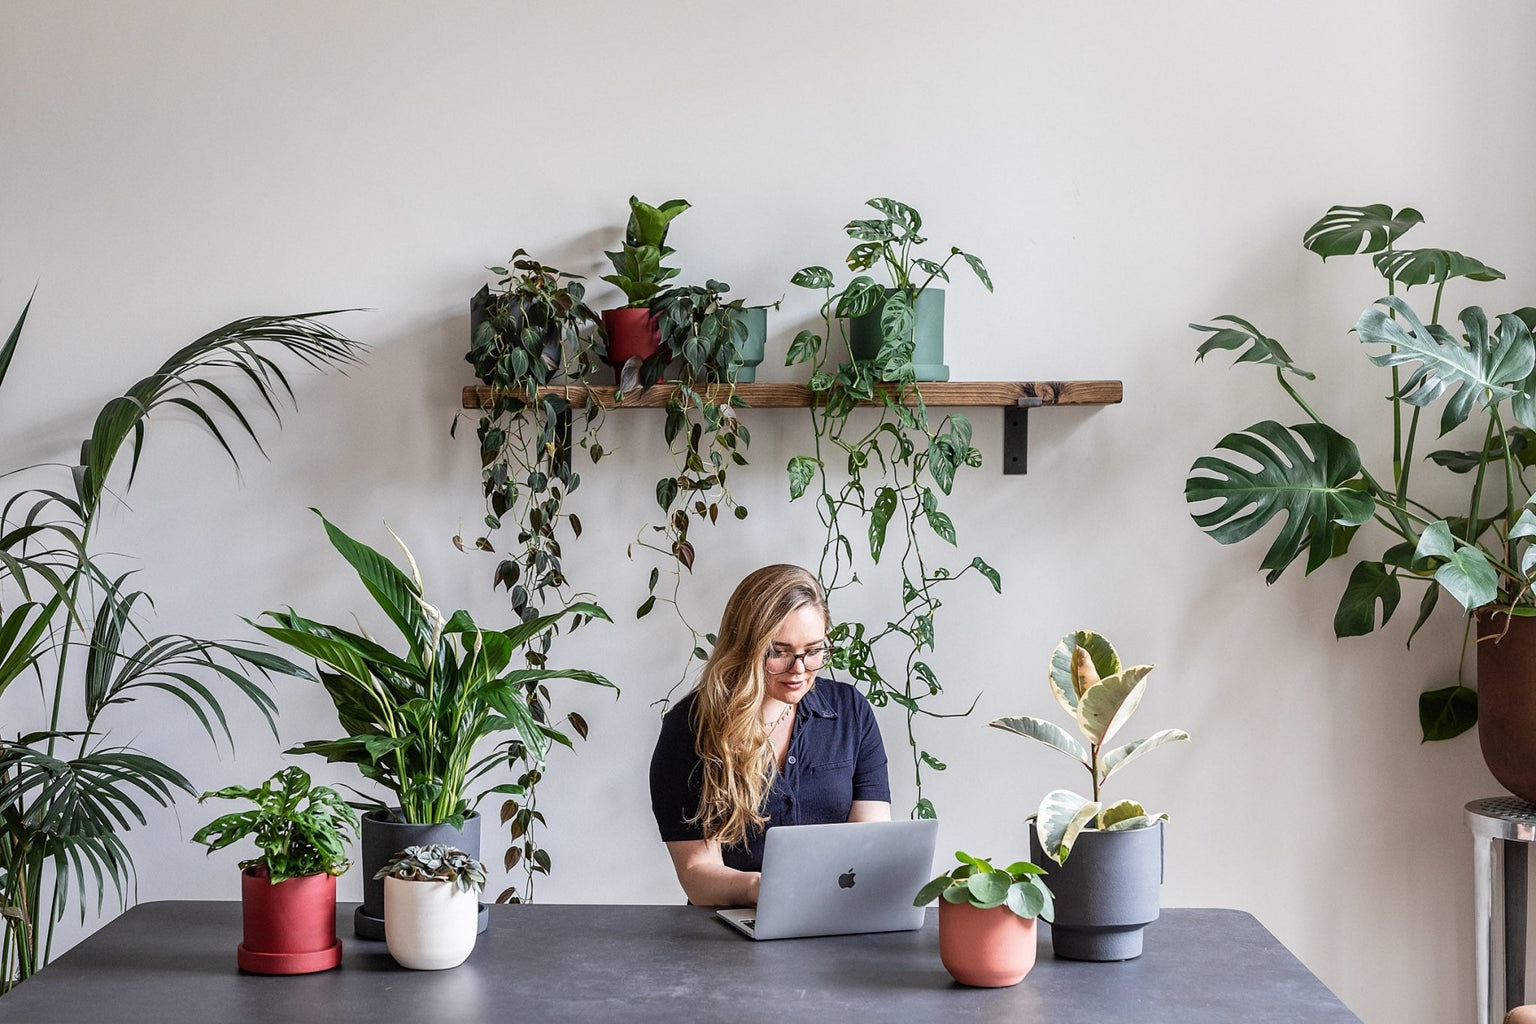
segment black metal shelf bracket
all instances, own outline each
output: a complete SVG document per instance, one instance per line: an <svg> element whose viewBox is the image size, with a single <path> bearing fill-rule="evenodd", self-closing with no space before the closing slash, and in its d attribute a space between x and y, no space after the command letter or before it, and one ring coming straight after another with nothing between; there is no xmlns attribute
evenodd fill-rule
<svg viewBox="0 0 1536 1024"><path fill-rule="evenodd" d="M1028 410L1043 405L1042 398L1030 396L1019 398L1015 406L1003 408L1003 465L1002 470L1005 475L1021 475L1027 473L1028 419Z"/></svg>

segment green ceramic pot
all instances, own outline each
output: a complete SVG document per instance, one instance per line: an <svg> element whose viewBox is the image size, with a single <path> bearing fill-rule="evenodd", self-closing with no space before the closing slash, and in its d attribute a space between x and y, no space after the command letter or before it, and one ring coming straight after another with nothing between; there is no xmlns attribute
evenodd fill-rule
<svg viewBox="0 0 1536 1024"><path fill-rule="evenodd" d="M913 360L915 379L919 381L948 381L949 367L944 364L944 291L930 286L919 294L915 304L916 318L913 330L914 351ZM850 353L855 362L869 362L876 359L883 339L879 320L884 307L883 300L875 309L850 321ZM896 289L886 289L887 297Z"/></svg>
<svg viewBox="0 0 1536 1024"><path fill-rule="evenodd" d="M736 378L737 383L755 383L756 368L764 360L767 333L766 308L758 307L750 307L743 310L743 317L748 333L742 345L742 363Z"/></svg>

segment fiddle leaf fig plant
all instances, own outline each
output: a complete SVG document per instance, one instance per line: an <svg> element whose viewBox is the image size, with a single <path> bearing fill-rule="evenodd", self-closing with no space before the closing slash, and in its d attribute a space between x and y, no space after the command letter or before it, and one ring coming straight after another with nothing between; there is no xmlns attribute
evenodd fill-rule
<svg viewBox="0 0 1536 1024"><path fill-rule="evenodd" d="M1107 803L1101 795L1104 783L1127 765L1155 749L1190 738L1182 729L1167 729L1117 747L1109 746L1142 702L1152 665L1123 666L1112 644L1100 634L1080 629L1061 638L1052 654L1048 678L1051 693L1075 723L1086 746L1069 731L1041 718L1007 717L994 720L989 725L1046 744L1079 762L1091 774L1091 798L1066 790L1051 791L1042 801L1034 818L1039 843L1053 861L1064 863L1079 834L1086 828L1114 831L1148 827L1168 819L1166 813L1151 813L1133 799Z"/></svg>
<svg viewBox="0 0 1536 1024"><path fill-rule="evenodd" d="M1454 328L1440 324L1443 293L1453 279L1487 283L1505 275L1479 260L1445 248L1400 249L1403 234L1425 222L1419 211L1379 205L1331 207L1303 236L1303 246L1323 258L1368 254L1387 288L1357 316L1352 330L1369 362L1390 372L1391 468L1371 467L1357 445L1333 426L1297 388L1316 376L1295 366L1284 347L1245 319L1229 315L1192 328L1210 336L1198 346L1197 361L1216 350L1236 352L1236 362L1270 366L1280 387L1307 419L1289 427L1270 419L1229 434L1193 464L1184 489L1196 524L1223 545L1243 541L1264 529L1283 512L1286 518L1259 564L1271 583L1304 555L1306 574L1366 543L1366 532L1387 536L1355 564L1335 612L1333 629L1338 637L1366 635L1386 625L1402 601L1404 583L1424 586L1409 641L1432 613L1443 590L1467 613L1494 606L1522 615L1536 614L1533 592L1536 524L1527 472L1536 453L1536 308L1525 307L1491 317L1479 306L1464 307ZM1425 692L1419 699L1424 739L1449 739L1476 724L1476 694L1458 678L1457 685ZM1438 404L1440 437L1474 422L1482 435L1477 447L1420 451L1421 416ZM1426 485L1418 468L1425 460L1464 480L1447 508L1444 478ZM1396 291L1433 285L1428 321Z"/></svg>
<svg viewBox="0 0 1536 1024"><path fill-rule="evenodd" d="M629 201L630 213L623 244L619 250L604 252L614 268L614 273L601 279L623 290L629 307L646 307L661 289L663 283L677 276L678 268L664 267L661 262L675 252L665 242L671 221L691 207L687 200L673 199L656 206L645 203L632 195Z"/></svg>
<svg viewBox="0 0 1536 1024"><path fill-rule="evenodd" d="M1049 922L1054 918L1053 894L1041 879L1044 869L1028 861L1017 861L1003 868L995 868L989 859L974 857L962 851L956 851L958 866L926 883L914 899L914 906L923 906L940 897L951 904L967 904L982 909L1006 907L1020 918L1027 920L1041 918Z"/></svg>

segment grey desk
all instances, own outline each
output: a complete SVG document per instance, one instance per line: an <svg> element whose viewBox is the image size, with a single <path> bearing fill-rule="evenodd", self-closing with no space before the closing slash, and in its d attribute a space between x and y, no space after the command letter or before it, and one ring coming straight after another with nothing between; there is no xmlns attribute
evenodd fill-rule
<svg viewBox="0 0 1536 1024"><path fill-rule="evenodd" d="M381 942L355 939L343 925L343 967L320 974L281 978L240 974L234 963L240 928L237 902L161 902L134 907L0 1001L0 1020L10 1024L65 1021L244 1022L515 1021L561 1022L822 1021L935 1022L1103 1021L1325 1024L1358 1020L1251 915L1231 910L1169 910L1147 931L1144 957L1115 965L1054 960L1046 933L1035 970L1016 988L990 990L961 988L950 980L938 959L936 909L921 931L753 943L698 907L569 905L496 906L469 962L445 973L396 969ZM350 922L351 905L339 908L339 921Z"/></svg>

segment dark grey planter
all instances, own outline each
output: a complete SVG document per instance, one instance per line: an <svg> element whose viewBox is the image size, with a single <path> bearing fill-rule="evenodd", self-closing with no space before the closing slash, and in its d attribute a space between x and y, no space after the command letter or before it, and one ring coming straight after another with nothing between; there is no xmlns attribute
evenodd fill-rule
<svg viewBox="0 0 1536 1024"><path fill-rule="evenodd" d="M919 294L915 303L916 316L913 331L914 350L912 359L915 379L919 381L948 381L950 374L949 368L944 362L944 292L941 288L929 287ZM851 357L857 362L870 362L876 359L884 339L880 321L884 305L884 299L872 311L849 321L849 344ZM895 289L886 289L886 295L891 294Z"/></svg>
<svg viewBox="0 0 1536 1024"><path fill-rule="evenodd" d="M392 812L370 811L362 816L361 837L361 855L364 891L362 905L357 908L354 917L354 931L359 938L385 939L383 881L373 877L394 854L410 846L437 844L452 846L480 859L480 815L476 813L466 819L463 830L448 824L407 824L395 819L398 809ZM488 908L482 903L479 909L477 932L484 932L488 924Z"/></svg>
<svg viewBox="0 0 1536 1024"><path fill-rule="evenodd" d="M1164 855L1162 821L1149 828L1104 832L1086 829L1079 836L1064 864L1058 865L1045 856L1033 825L1029 828L1032 860L1048 870L1045 881L1055 897L1055 920L1050 923L1055 956L1083 961L1116 961L1137 958L1143 951L1143 927L1159 918Z"/></svg>

